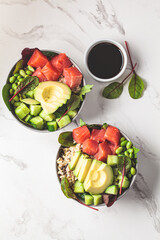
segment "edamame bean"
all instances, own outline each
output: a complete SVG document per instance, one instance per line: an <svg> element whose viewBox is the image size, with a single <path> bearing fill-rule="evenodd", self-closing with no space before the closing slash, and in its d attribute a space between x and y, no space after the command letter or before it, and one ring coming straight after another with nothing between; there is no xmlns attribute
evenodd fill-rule
<svg viewBox="0 0 160 240"><path fill-rule="evenodd" d="M124 153L125 156L129 157L129 154L126 150Z"/></svg>
<svg viewBox="0 0 160 240"><path fill-rule="evenodd" d="M17 95L12 99L17 102L18 100L19 102L19 97Z"/></svg>
<svg viewBox="0 0 160 240"><path fill-rule="evenodd" d="M134 175L136 174L136 170L133 166L130 171L131 174Z"/></svg>
<svg viewBox="0 0 160 240"><path fill-rule="evenodd" d="M132 178L132 174L130 173L129 172L127 176L129 177L127 178Z"/></svg>
<svg viewBox="0 0 160 240"><path fill-rule="evenodd" d="M133 158L133 153L130 153L129 156L132 160Z"/></svg>
<svg viewBox="0 0 160 240"><path fill-rule="evenodd" d="M128 149L131 148L132 144L131 140L130 142L129 140L127 144L126 145L127 150Z"/></svg>
<svg viewBox="0 0 160 240"><path fill-rule="evenodd" d="M120 145L123 147L125 147L128 142L129 141L125 140L123 141L122 141Z"/></svg>
<svg viewBox="0 0 160 240"><path fill-rule="evenodd" d="M17 86L14 82L12 85L12 89L15 90L17 89Z"/></svg>
<svg viewBox="0 0 160 240"><path fill-rule="evenodd" d="M26 70L26 74L28 75L31 75L32 73L32 71L28 70Z"/></svg>
<svg viewBox="0 0 160 240"><path fill-rule="evenodd" d="M9 78L9 82L11 83L15 83L13 82L17 79L13 76Z"/></svg>
<svg viewBox="0 0 160 240"><path fill-rule="evenodd" d="M130 153L133 153L133 148L129 148L127 151Z"/></svg>
<svg viewBox="0 0 160 240"><path fill-rule="evenodd" d="M14 105L16 107L17 107L22 103L20 102L15 102Z"/></svg>
<svg viewBox="0 0 160 240"><path fill-rule="evenodd" d="M120 148L117 148L115 152L117 153L115 154L119 154L123 151L123 147L118 147Z"/></svg>
<svg viewBox="0 0 160 240"><path fill-rule="evenodd" d="M25 79L23 78L21 78L20 77L19 82L21 82Z"/></svg>
<svg viewBox="0 0 160 240"><path fill-rule="evenodd" d="M20 75L18 75L17 78L18 80L23 77Z"/></svg>
<svg viewBox="0 0 160 240"><path fill-rule="evenodd" d="M124 157L124 154L118 154L118 157Z"/></svg>
<svg viewBox="0 0 160 240"><path fill-rule="evenodd" d="M123 142L125 139L125 137L122 137L120 140L120 142Z"/></svg>
<svg viewBox="0 0 160 240"><path fill-rule="evenodd" d="M19 73L15 73L14 76L17 77L19 76Z"/></svg>
<svg viewBox="0 0 160 240"><path fill-rule="evenodd" d="M29 65L28 67L28 71L29 69L32 73L33 72L35 71L33 67Z"/></svg>
<svg viewBox="0 0 160 240"><path fill-rule="evenodd" d="M25 71L22 69L19 71L19 74L23 77L27 76L26 75Z"/></svg>
<svg viewBox="0 0 160 240"><path fill-rule="evenodd" d="M10 89L10 95L13 95L13 89Z"/></svg>

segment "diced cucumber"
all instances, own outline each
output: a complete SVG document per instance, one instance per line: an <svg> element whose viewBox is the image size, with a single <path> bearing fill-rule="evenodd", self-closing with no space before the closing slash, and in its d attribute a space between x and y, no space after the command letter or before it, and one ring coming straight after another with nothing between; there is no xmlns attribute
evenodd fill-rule
<svg viewBox="0 0 160 240"><path fill-rule="evenodd" d="M29 114L25 117L24 121L28 123L32 118L33 117Z"/></svg>
<svg viewBox="0 0 160 240"><path fill-rule="evenodd" d="M118 187L116 185L112 185L108 187L105 191L106 194L110 194L117 195L118 193Z"/></svg>
<svg viewBox="0 0 160 240"><path fill-rule="evenodd" d="M26 99L21 99L21 103L22 102L29 105L36 105L40 103L36 100L31 98L24 98Z"/></svg>
<svg viewBox="0 0 160 240"><path fill-rule="evenodd" d="M34 128L39 129L40 129L40 130L44 128L44 123L43 119L39 116L35 117L30 120L30 122Z"/></svg>
<svg viewBox="0 0 160 240"><path fill-rule="evenodd" d="M123 188L128 188L130 183L129 179L125 176L124 177L122 187ZM118 186L120 189L121 186L122 176L120 176L118 177L119 181Z"/></svg>
<svg viewBox="0 0 160 240"><path fill-rule="evenodd" d="M39 105L30 105L30 114L34 116L37 116L40 112L42 109L43 108Z"/></svg>
<svg viewBox="0 0 160 240"><path fill-rule="evenodd" d="M76 166L80 156L81 155L81 151L76 151L73 156L72 155L71 162L70 161L69 166L70 170L74 170Z"/></svg>
<svg viewBox="0 0 160 240"><path fill-rule="evenodd" d="M119 164L119 159L117 155L108 155L107 160L107 164L111 166L117 166L118 162Z"/></svg>
<svg viewBox="0 0 160 240"><path fill-rule="evenodd" d="M70 110L67 114L72 118L73 118L77 115L77 111L75 110Z"/></svg>
<svg viewBox="0 0 160 240"><path fill-rule="evenodd" d="M26 95L27 97L34 98L34 90L31 90L27 92Z"/></svg>
<svg viewBox="0 0 160 240"><path fill-rule="evenodd" d="M28 107L23 103L21 103L15 110L15 114L21 119L23 119L30 111Z"/></svg>
<svg viewBox="0 0 160 240"><path fill-rule="evenodd" d="M55 118L54 114L46 114L44 110L42 110L39 115L39 116L45 120L46 121L53 121Z"/></svg>
<svg viewBox="0 0 160 240"><path fill-rule="evenodd" d="M83 183L81 183L77 180L74 184L74 192L77 193L84 193L84 188Z"/></svg>
<svg viewBox="0 0 160 240"><path fill-rule="evenodd" d="M55 131L56 131L58 127L57 122L55 121L51 121L53 122L47 122L47 125L48 131L52 131L50 132Z"/></svg>
<svg viewBox="0 0 160 240"><path fill-rule="evenodd" d="M71 121L70 117L67 115L64 116L60 119L62 120L56 119L56 120L58 124L59 128L62 128L70 123Z"/></svg>
<svg viewBox="0 0 160 240"><path fill-rule="evenodd" d="M102 195L98 194L99 195L93 195L92 194L93 198L94 205L98 205L102 203Z"/></svg>
<svg viewBox="0 0 160 240"><path fill-rule="evenodd" d="M93 196L89 195L85 195L85 204L88 205L92 205L93 203Z"/></svg>

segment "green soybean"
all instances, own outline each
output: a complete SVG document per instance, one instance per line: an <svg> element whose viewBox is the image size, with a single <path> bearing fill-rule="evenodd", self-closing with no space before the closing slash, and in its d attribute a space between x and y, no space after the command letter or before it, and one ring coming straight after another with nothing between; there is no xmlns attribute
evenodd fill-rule
<svg viewBox="0 0 160 240"><path fill-rule="evenodd" d="M126 145L127 150L128 149L131 148L132 144L131 140L130 142L129 140L127 144Z"/></svg>
<svg viewBox="0 0 160 240"><path fill-rule="evenodd" d="M25 79L23 78L21 78L20 77L19 82L21 82Z"/></svg>
<svg viewBox="0 0 160 240"><path fill-rule="evenodd" d="M25 71L22 69L19 71L19 74L23 77L27 76L26 75Z"/></svg>
<svg viewBox="0 0 160 240"><path fill-rule="evenodd" d="M130 153L129 156L132 160L133 158L133 153Z"/></svg>
<svg viewBox="0 0 160 240"><path fill-rule="evenodd" d="M10 89L10 95L13 95L13 89Z"/></svg>
<svg viewBox="0 0 160 240"><path fill-rule="evenodd" d="M117 157L124 157L124 154L122 153L117 155L119 156Z"/></svg>
<svg viewBox="0 0 160 240"><path fill-rule="evenodd" d="M126 150L130 153L133 153L134 149L133 151L133 148L130 148Z"/></svg>
<svg viewBox="0 0 160 240"><path fill-rule="evenodd" d="M17 102L18 100L19 102L19 97L17 95L12 99Z"/></svg>
<svg viewBox="0 0 160 240"><path fill-rule="evenodd" d="M15 83L13 82L17 79L13 76L9 78L9 82L11 83Z"/></svg>
<svg viewBox="0 0 160 240"><path fill-rule="evenodd" d="M17 89L17 86L14 82L12 85L12 89L15 90Z"/></svg>
<svg viewBox="0 0 160 240"><path fill-rule="evenodd" d="M125 140L123 141L122 141L120 145L123 147L125 147L128 142L129 141Z"/></svg>
<svg viewBox="0 0 160 240"><path fill-rule="evenodd" d="M134 175L136 174L136 170L133 166L130 170L130 172L133 176Z"/></svg>
<svg viewBox="0 0 160 240"><path fill-rule="evenodd" d="M28 70L26 70L26 74L28 75L31 75L32 73L32 71Z"/></svg>
<svg viewBox="0 0 160 240"><path fill-rule="evenodd" d="M125 156L129 157L129 154L126 150L124 153Z"/></svg>
<svg viewBox="0 0 160 240"><path fill-rule="evenodd" d="M125 139L125 137L122 137L120 140L120 142L123 142Z"/></svg>
<svg viewBox="0 0 160 240"><path fill-rule="evenodd" d="M20 102L15 102L14 105L16 107L17 107L22 103Z"/></svg>
<svg viewBox="0 0 160 240"><path fill-rule="evenodd" d="M20 75L18 75L17 79L19 80L19 79L23 77Z"/></svg>
<svg viewBox="0 0 160 240"><path fill-rule="evenodd" d="M19 76L19 73L15 73L14 76L17 77Z"/></svg>
<svg viewBox="0 0 160 240"><path fill-rule="evenodd" d="M33 67L29 65L28 68L29 71L34 72L35 71Z"/></svg>
<svg viewBox="0 0 160 240"><path fill-rule="evenodd" d="M115 154L119 154L123 151L123 147L118 147L120 148L117 148L115 152L117 153Z"/></svg>

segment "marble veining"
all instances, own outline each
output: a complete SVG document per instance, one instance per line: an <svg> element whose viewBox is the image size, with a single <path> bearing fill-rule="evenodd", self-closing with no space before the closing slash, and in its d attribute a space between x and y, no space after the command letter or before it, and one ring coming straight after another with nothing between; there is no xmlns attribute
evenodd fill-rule
<svg viewBox="0 0 160 240"><path fill-rule="evenodd" d="M27 210L25 210L21 216L20 218L16 219L15 225L13 226L12 231L15 236L16 237L20 238L21 237L27 232L27 224L31 218L31 215L29 211Z"/></svg>
<svg viewBox="0 0 160 240"><path fill-rule="evenodd" d="M0 159L2 159L8 162L12 162L13 163L21 170L25 170L27 168L27 164L22 161L23 160L18 159L13 156L8 155L0 153Z"/></svg>

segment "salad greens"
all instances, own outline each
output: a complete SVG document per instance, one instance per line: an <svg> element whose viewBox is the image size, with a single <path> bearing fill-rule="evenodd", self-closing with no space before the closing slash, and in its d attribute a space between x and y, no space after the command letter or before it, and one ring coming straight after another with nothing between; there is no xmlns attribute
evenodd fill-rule
<svg viewBox="0 0 160 240"><path fill-rule="evenodd" d="M72 95L70 99L69 99L67 103L67 107L69 110L73 110L77 109L80 105L81 100L79 96L77 95Z"/></svg>
<svg viewBox="0 0 160 240"><path fill-rule="evenodd" d="M130 81L128 89L129 91L130 96L134 99L137 99L141 97L144 89L144 83L142 79L137 74L133 74L133 75Z"/></svg>
<svg viewBox="0 0 160 240"><path fill-rule="evenodd" d="M75 144L73 141L73 139L72 132L71 132L67 131L69 132L64 132L59 135L58 141L62 146L67 147L74 146Z"/></svg>
<svg viewBox="0 0 160 240"><path fill-rule="evenodd" d="M23 66L23 60L22 59L18 61L13 72L13 74L17 74L15 73L19 72L20 68L21 70Z"/></svg>
<svg viewBox="0 0 160 240"><path fill-rule="evenodd" d="M79 95L82 102L83 101L83 97L84 95L92 90L93 85L90 85L88 84L84 86L81 88Z"/></svg>

